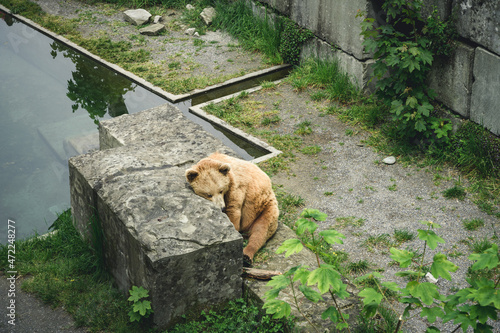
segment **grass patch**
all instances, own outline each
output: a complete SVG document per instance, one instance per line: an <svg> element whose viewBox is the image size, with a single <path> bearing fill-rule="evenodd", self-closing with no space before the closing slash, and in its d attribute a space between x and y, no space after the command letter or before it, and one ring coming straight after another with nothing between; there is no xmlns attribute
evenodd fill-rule
<svg viewBox="0 0 500 333"><path fill-rule="evenodd" d="M445 198L449 199L453 199L464 200L466 193L465 189L462 186L458 185L453 186L453 187L446 190L442 193Z"/></svg>
<svg viewBox="0 0 500 333"><path fill-rule="evenodd" d="M367 271L370 267L370 263L366 260L360 260L355 262L351 262L346 265L345 269L348 273L358 275L356 274L361 274Z"/></svg>
<svg viewBox="0 0 500 333"><path fill-rule="evenodd" d="M338 217L335 219L336 223L335 222L334 228L342 229L349 226L356 227L360 227L364 225L365 221L365 219L361 218L357 218L354 216L350 216L346 217Z"/></svg>
<svg viewBox="0 0 500 333"><path fill-rule="evenodd" d="M416 237L415 233L412 232L407 230L400 229L396 229L395 231L394 229L394 237L397 243L401 244L402 243L414 240Z"/></svg>
<svg viewBox="0 0 500 333"><path fill-rule="evenodd" d="M301 152L306 155L317 155L322 150L320 146L314 145L316 146L307 146L300 149Z"/></svg>
<svg viewBox="0 0 500 333"><path fill-rule="evenodd" d="M477 218L479 219L467 219L463 221L463 225L465 229L470 231L474 231L484 226L484 221L485 220Z"/></svg>
<svg viewBox="0 0 500 333"><path fill-rule="evenodd" d="M371 249L372 248L388 248L392 245L392 241L390 235L386 233L374 236L370 236L361 244Z"/></svg>
<svg viewBox="0 0 500 333"><path fill-rule="evenodd" d="M311 126L312 124L311 122L306 120L307 121L303 121L295 126L297 128L294 132L294 134L299 135L307 135L312 134L313 131Z"/></svg>
<svg viewBox="0 0 500 333"><path fill-rule="evenodd" d="M143 331L139 325L130 323L127 313L129 305L126 296L113 287L112 279L101 270L100 260L86 243L82 241L79 234L72 224L72 217L69 210L60 215L54 223L53 228L56 232L44 238L33 238L21 241L16 241L16 268L20 276L31 276L23 281L21 288L26 291L34 294L44 302L52 307L62 307L74 317L77 326L84 326L89 327L91 331L120 331L139 332ZM7 247L2 245L0 249L3 258L7 258ZM4 271L8 270L7 262L2 259L0 269ZM145 328L147 324L142 323Z"/></svg>
<svg viewBox="0 0 500 333"><path fill-rule="evenodd" d="M257 306L240 299L241 300L232 301L224 308L217 311L213 311L203 312L200 317L195 320L191 320L178 324L167 331L171 333L200 332L211 332L218 333L237 332L246 333L257 332L261 333L274 332L290 332L294 326L292 319L284 320L274 320L269 316L264 316Z"/></svg>
<svg viewBox="0 0 500 333"><path fill-rule="evenodd" d="M326 99L334 101L339 101L343 103L351 103L361 97L360 90L352 84L348 76L342 72L336 62L328 62L310 59L305 61L290 74L287 80L297 91L302 91L308 88L315 88L323 91L323 94L315 93L314 97L317 101L321 95Z"/></svg>

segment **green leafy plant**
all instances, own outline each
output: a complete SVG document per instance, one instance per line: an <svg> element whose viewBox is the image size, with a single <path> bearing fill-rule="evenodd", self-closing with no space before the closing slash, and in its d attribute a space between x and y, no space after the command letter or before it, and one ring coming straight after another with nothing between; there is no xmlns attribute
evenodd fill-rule
<svg viewBox="0 0 500 333"><path fill-rule="evenodd" d="M417 262L417 270L406 270L395 275L413 277L402 289L394 282L377 283L377 288L365 288L358 295L362 297L364 307L363 311L369 316L374 316L382 304L382 300L388 298L383 290L384 287L397 293L399 301L407 305L403 313L400 317L396 333L399 329L403 320L409 317L409 310L420 309L420 317L426 317L431 324L435 322L436 318L440 318L445 322L451 321L459 325L455 331L460 328L465 332L469 326L473 328L475 332L493 332L492 327L485 323L489 319L496 320L500 305L499 283L500 277L498 270L500 266L499 259L498 247L495 243L481 253L473 253L468 258L477 262L470 267L472 271L487 269L494 271L490 279L482 277L472 277L467 280L470 286L448 296L440 295L437 285L423 280L425 269L430 264L430 273L436 278L441 277L451 281L450 272L455 272L459 267L447 260L446 256L441 253L435 254L431 263L424 263L427 247L434 251L439 243L444 243L443 239L436 234L433 229L440 228L438 224L428 221L421 221L428 229L418 229L418 236L424 243L423 254L417 258L415 252L391 248L391 258L399 263L400 267L406 268ZM436 326L430 326L425 332L441 332Z"/></svg>
<svg viewBox="0 0 500 333"><path fill-rule="evenodd" d="M132 286L132 290L129 290L130 296L127 301L134 303L131 305L132 309L128 313L131 322L138 321L138 322L143 318L148 318L153 312L150 301L145 299L145 298L149 297L148 291L142 287Z"/></svg>
<svg viewBox="0 0 500 333"><path fill-rule="evenodd" d="M292 268L288 271L281 275L273 277L267 285L273 288L265 293L266 301L263 307L268 314L272 314L274 318L282 318L290 315L291 311L291 305L284 301L277 299L281 291L290 286L293 297L295 307L314 328L309 318L301 311L297 295L299 291L309 300L315 303L323 299L324 295L327 294L331 296L335 305L327 308L322 314L322 319L329 319L336 324L336 328L340 330L345 328L349 329L347 322L349 317L348 314L343 313L337 303L338 298L343 299L350 295L346 290L346 285L342 282L341 275L334 265L321 263L318 254L316 254L318 268L311 271L305 266L300 265ZM315 221L325 221L327 216L326 214L314 209L304 209L301 214L295 225L298 236L308 231L312 238L312 242L307 244L298 239L288 239L278 248L277 253L281 253L285 252L285 258L302 250L304 246L313 247L321 241L331 244L343 244L342 239L346 237L333 229L318 232L319 240L314 233L318 227ZM315 286L319 291L314 290L311 286Z"/></svg>
<svg viewBox="0 0 500 333"><path fill-rule="evenodd" d="M300 26L296 23L289 19L283 17L282 22L283 26L283 30L281 34L281 42L279 47L279 51L285 63L295 65L299 64L300 58L300 52L302 44L306 41L314 36L312 32Z"/></svg>
<svg viewBox="0 0 500 333"><path fill-rule="evenodd" d="M385 0L382 6L387 15L386 23L376 27L374 18L365 18L361 25L365 50L373 54L375 61L373 68L376 81L377 93L386 104L390 105L390 110L397 125L397 131L401 136L414 137L421 135L430 140L447 139L452 127L449 121L436 117L433 112L434 108L432 103L436 93L427 85L427 77L440 44L436 36L443 38L442 31L447 30L447 25L439 21L435 14L425 21L421 17L422 0L405 1L397 0ZM446 49L442 54L450 52Z"/></svg>

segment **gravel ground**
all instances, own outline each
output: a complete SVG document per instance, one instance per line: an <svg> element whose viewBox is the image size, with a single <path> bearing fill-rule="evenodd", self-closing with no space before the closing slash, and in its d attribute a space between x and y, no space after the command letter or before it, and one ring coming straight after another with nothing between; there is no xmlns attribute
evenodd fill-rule
<svg viewBox="0 0 500 333"><path fill-rule="evenodd" d="M395 243L394 230L407 230L416 235L418 229L427 229L419 221L433 221L442 227L435 232L446 241L433 251L427 249L426 256L430 262L435 253L445 253L459 268L452 276L451 282L441 278L436 282L442 295L468 286L465 275L471 263L468 259L471 250L468 244L485 239L491 240L500 228L500 220L480 211L467 194L463 201L443 198L442 192L454 186L460 175L456 170L445 168L439 171L432 168L400 164L386 165L381 161L386 157L364 143L370 134L340 121L334 116L329 115L321 116L326 104L312 102L308 92L298 93L287 83L282 83L274 90L260 91L250 96L244 103L251 105L259 104L259 109L266 110L278 109L281 121L271 128L282 134L292 134L300 123L306 121L311 123L312 133L304 136L304 146L319 146L322 150L316 155L305 155L299 152L289 171L280 173L272 177L273 183L289 193L304 198L304 208L314 208L328 214L328 219L319 225L319 230L333 228L343 233L346 237L344 244L333 246L334 250L346 252L350 263L366 259L370 264L370 269L381 271L386 281L396 281L402 286L406 283L406 279L394 277L395 273L402 270L396 265L391 265L389 246L379 242L366 246L366 240L385 234ZM416 315L403 326L407 332L424 332L428 325ZM463 220L482 219L485 225L475 231L467 231L463 226ZM423 251L423 243L415 236L415 240L401 244L398 248ZM457 325L438 325L444 332L451 332ZM467 180L461 177L462 184L467 188ZM495 327L500 333L500 323L496 322Z"/></svg>
<svg viewBox="0 0 500 333"><path fill-rule="evenodd" d="M281 83L276 89L260 91L249 96L247 102L258 104L263 111L277 109L281 121L270 128L282 134L293 132L298 124L304 121L312 122L312 134L304 136L305 146L319 145L322 151L312 156L299 153L287 172L282 172L272 177L273 182L287 192L304 198L304 207L318 209L328 214L328 219L320 225L320 229L336 228L346 236L344 244L334 249L348 253L348 261L368 260L371 269L379 269L386 279L402 284L406 281L393 275L400 269L390 264L389 247L379 242L369 246L365 243L368 238L387 234L393 241L394 229L407 230L416 234L416 230L424 227L419 221L430 220L442 226L436 232L446 241L434 251L426 251L430 258L437 251L448 254L459 269L452 276L452 282L441 279L437 283L442 293L466 287L465 274L470 264L468 257L471 252L469 244L486 238L490 239L500 227L499 220L480 211L467 194L463 201L450 200L443 197L442 192L453 186L460 176L456 170L444 168L440 170L399 163L399 157L394 165L386 165L382 161L385 157L364 143L369 133L341 122L334 115L321 116L322 110L327 106L322 103L312 102L307 92L297 93L288 83ZM170 31L166 36L148 38L142 47L147 47L152 53L154 61L177 58L182 60L185 76L212 73L251 71L264 67L260 55L245 52L232 44L236 42L223 33L209 33L200 37L207 41L217 41L198 51L191 40L178 29ZM85 35L106 34L114 39L127 38L132 34L137 35L137 28L124 24L120 13L105 7L95 7L74 1L39 0L38 2L46 12L71 18L92 14L93 19L82 20L79 28ZM19 296L25 299L24 303L20 301L19 308L34 314L41 310L41 315L24 321L20 318L18 332L54 332L53 327L45 330L42 322L47 320L70 332L71 325L63 311L48 308L32 297L21 292L18 287ZM428 324L416 316L404 324L407 332L423 332ZM465 219L483 219L484 226L475 231L466 231L462 224ZM422 241L416 240L402 244L399 248L422 249ZM447 333L453 325L441 325ZM500 333L500 325L497 321L494 326ZM8 286L1 283L0 288L7 290ZM467 181L462 177L462 183L467 187Z"/></svg>

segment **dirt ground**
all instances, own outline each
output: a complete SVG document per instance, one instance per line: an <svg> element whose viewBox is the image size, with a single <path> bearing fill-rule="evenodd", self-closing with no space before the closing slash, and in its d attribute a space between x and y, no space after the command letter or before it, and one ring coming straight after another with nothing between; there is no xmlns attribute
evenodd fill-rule
<svg viewBox="0 0 500 333"><path fill-rule="evenodd" d="M358 128L339 121L334 115L323 115L325 103L312 101L307 91L298 93L287 83L281 83L275 89L259 91L250 95L247 100L259 104L262 110L278 110L281 120L269 128L283 134L292 134L299 123L306 121L311 123L312 133L303 137L305 146L319 146L322 150L314 155L305 155L299 152L289 171L279 173L271 178L273 183L288 193L304 198L304 207L317 209L328 214L328 219L319 226L321 230L334 228L347 236L343 245L335 246L333 250L347 253L349 263L367 259L371 269L380 271L386 279L403 284L406 280L394 276L400 269L391 263L389 248L382 240L388 239L394 243L394 230L406 230L416 234L418 229L426 228L418 221L430 220L442 226L435 232L446 241L434 251L426 250L429 260L437 252L445 253L459 268L452 276L452 282L440 278L437 283L442 293L462 288L467 285L465 279L467 270L471 263L467 258L471 252L470 244L486 238L490 240L500 228L500 220L481 211L471 200L469 195L462 201L443 198L442 192L456 184L460 175L456 170L444 168L439 170L413 165L403 165L397 155L393 166L383 163L384 156L365 143L370 134ZM266 66L259 55L242 51L233 39L220 32L210 33L199 38L217 41L199 52L193 44L192 39L197 37L186 36L177 28L164 36L156 37L146 37L142 45L151 51L156 62L174 56L186 64L191 63L193 68L183 75L199 75L222 71L231 72L252 71ZM77 17L83 13L90 18L81 23L79 29L87 35L105 34L117 39L133 34L138 35L137 28L124 24L121 14L113 10L94 7L74 1L40 0L38 2L46 12L67 17ZM404 325L407 332L423 332L428 324L415 315ZM482 219L485 225L475 231L466 231L463 226L463 220ZM402 249L406 248L422 252L423 244L418 238L400 245ZM447 332L456 326L449 323L445 325L436 324ZM497 321L494 326L500 332L500 325ZM462 183L467 187L467 180L461 177ZM378 241L369 243L379 235Z"/></svg>

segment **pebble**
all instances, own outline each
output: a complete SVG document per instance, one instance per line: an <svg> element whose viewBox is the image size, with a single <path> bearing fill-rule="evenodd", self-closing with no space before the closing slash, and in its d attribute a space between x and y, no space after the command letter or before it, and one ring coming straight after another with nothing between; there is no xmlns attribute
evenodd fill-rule
<svg viewBox="0 0 500 333"><path fill-rule="evenodd" d="M386 164L391 165L395 163L396 162L396 158L393 156L388 156L390 157L386 157L382 162Z"/></svg>

